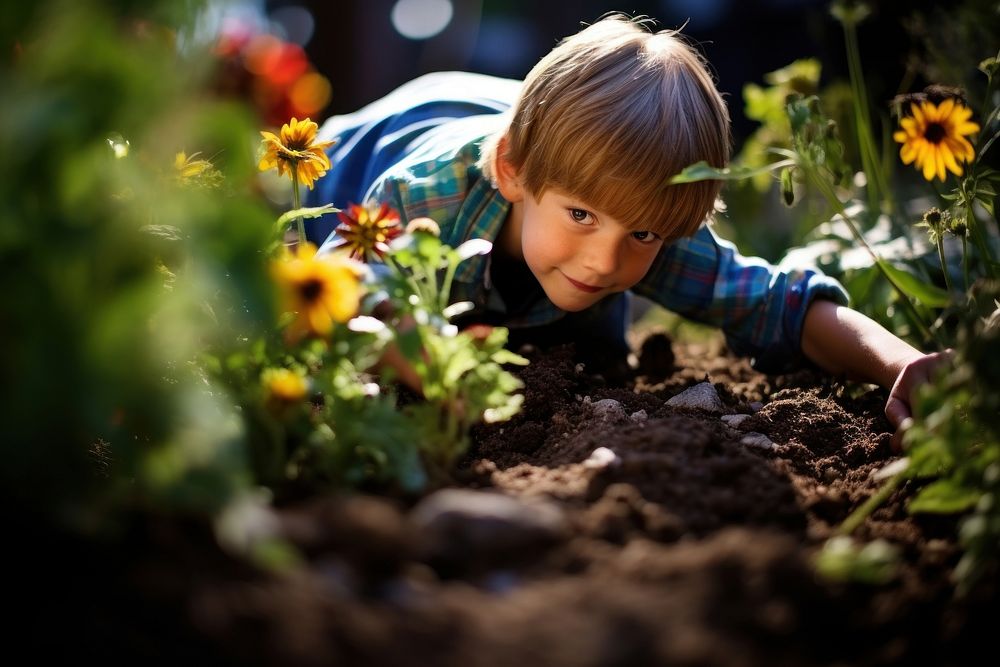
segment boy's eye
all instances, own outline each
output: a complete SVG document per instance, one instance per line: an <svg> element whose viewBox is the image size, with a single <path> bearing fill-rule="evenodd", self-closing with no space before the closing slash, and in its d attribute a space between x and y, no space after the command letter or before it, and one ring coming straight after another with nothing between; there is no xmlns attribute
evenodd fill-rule
<svg viewBox="0 0 1000 667"><path fill-rule="evenodd" d="M660 237L653 232L647 231L636 231L632 232L632 236L637 240L642 243L648 244L657 241Z"/></svg>
<svg viewBox="0 0 1000 667"><path fill-rule="evenodd" d="M585 222L589 218L590 214L586 210L575 208L570 208L569 213L572 219L577 222Z"/></svg>

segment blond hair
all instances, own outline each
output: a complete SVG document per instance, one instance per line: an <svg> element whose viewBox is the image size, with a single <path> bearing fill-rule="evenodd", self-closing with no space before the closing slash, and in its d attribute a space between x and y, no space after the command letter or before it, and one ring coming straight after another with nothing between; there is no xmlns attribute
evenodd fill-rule
<svg viewBox="0 0 1000 667"><path fill-rule="evenodd" d="M693 234L713 209L722 183L716 180L669 186L667 180L685 167L701 160L720 168L728 162L730 150L729 114L700 55L680 38L678 31L649 32L644 21L615 13L563 40L528 73L505 132L484 141L480 166L486 178L493 178L496 158L502 157L515 166L525 188L539 198L548 187L558 188L621 220L629 229L654 231L669 240ZM500 137L506 137L505 155L497 156Z"/></svg>

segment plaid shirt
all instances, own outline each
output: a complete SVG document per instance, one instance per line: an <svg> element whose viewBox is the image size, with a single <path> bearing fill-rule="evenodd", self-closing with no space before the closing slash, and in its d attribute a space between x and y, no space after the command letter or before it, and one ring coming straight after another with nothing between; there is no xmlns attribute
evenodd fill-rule
<svg viewBox="0 0 1000 667"><path fill-rule="evenodd" d="M663 248L648 272L631 290L691 320L721 327L733 351L753 357L756 368L772 372L793 366L800 358L800 342L806 311L813 298L826 298L847 305L849 296L839 283L811 268L781 270L760 259L741 256L732 244L717 237L709 226L703 226L693 237L681 239ZM415 217L430 217L440 225L442 240L453 247L475 237L495 242L511 206L484 178L476 166L482 140L502 127L504 117L494 112L422 125L406 141L406 150L368 187L364 199L387 203L398 211L404 224ZM505 304L491 282L490 257L475 256L458 267L451 298L472 301L478 311L506 313ZM566 315L542 294L522 312L507 315L505 325L514 328L541 325L553 322ZM320 252L328 250L336 240L331 234ZM313 204L326 202L314 198Z"/></svg>

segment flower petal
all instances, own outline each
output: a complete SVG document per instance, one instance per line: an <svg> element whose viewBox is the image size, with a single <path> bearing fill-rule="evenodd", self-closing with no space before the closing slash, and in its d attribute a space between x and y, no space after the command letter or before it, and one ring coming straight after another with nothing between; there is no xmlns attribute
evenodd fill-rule
<svg viewBox="0 0 1000 667"><path fill-rule="evenodd" d="M947 169L957 176L962 176L963 170L957 163L954 156L950 150L944 149L942 152L944 156L944 161Z"/></svg>

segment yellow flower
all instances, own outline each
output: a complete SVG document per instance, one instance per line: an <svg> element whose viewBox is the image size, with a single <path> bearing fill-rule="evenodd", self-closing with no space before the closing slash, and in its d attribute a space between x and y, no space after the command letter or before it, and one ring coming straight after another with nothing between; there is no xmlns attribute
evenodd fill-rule
<svg viewBox="0 0 1000 667"><path fill-rule="evenodd" d="M315 181L326 173L332 166L325 152L326 148L333 145L334 141L315 142L318 125L308 118L300 121L293 117L289 123L283 125L280 131L280 137L270 132L262 131L264 153L259 163L259 168L262 172L276 167L280 176L284 175L287 170L290 175L294 173L299 182L312 189Z"/></svg>
<svg viewBox="0 0 1000 667"><path fill-rule="evenodd" d="M902 144L900 156L904 164L915 163L916 168L922 171L923 177L930 182L936 177L944 182L947 170L960 177L964 172L957 161L971 161L975 155L973 147L965 137L979 131L979 125L969 121L972 111L951 97L937 105L929 101L911 104L911 117L903 117L900 122L901 129L894 133L893 139Z"/></svg>
<svg viewBox="0 0 1000 667"><path fill-rule="evenodd" d="M384 203L377 209L372 206L350 205L348 211L342 211L338 213L341 223L335 231L339 237L336 248L349 251L349 257L367 262L380 261L382 256L389 250L388 243L403 233L398 213Z"/></svg>
<svg viewBox="0 0 1000 667"><path fill-rule="evenodd" d="M288 369L282 368L269 368L262 373L261 381L267 393L267 400L272 403L285 404L300 402L305 397L308 390L308 384L305 377Z"/></svg>
<svg viewBox="0 0 1000 667"><path fill-rule="evenodd" d="M361 281L362 274L361 267L347 258L332 256L316 257L316 246L309 243L299 244L295 254L276 261L272 265L272 275L282 291L284 309L297 315L287 334L295 341L305 335L323 336L331 332L334 322L347 322L357 313L363 292Z"/></svg>

